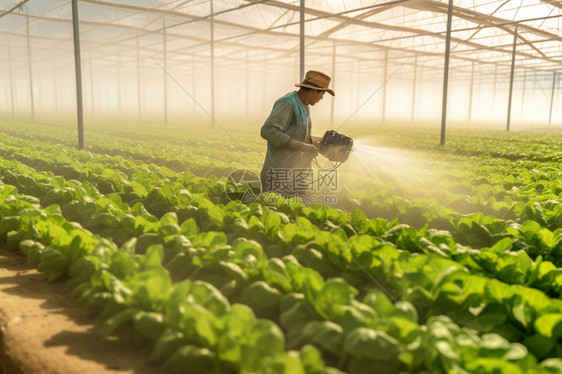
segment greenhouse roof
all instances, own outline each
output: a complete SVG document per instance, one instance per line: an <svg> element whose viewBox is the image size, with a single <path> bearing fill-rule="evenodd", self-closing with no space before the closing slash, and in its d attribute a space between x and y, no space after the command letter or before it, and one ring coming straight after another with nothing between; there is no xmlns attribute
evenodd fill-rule
<svg viewBox="0 0 562 374"><path fill-rule="evenodd" d="M190 56L208 56L211 39L210 25L213 20L213 40L216 50L215 58L236 62L237 58L258 57L262 59L265 54L273 60L299 54L300 1L288 0L135 0L79 0L80 33L84 50L100 51L100 58L111 51L125 54L136 51L138 39L143 47L154 53L162 53L162 35L165 29L168 59L180 62ZM338 49L338 55L355 60L368 60L384 51L391 52L391 56L425 56L427 66L432 65L431 59L435 58L436 67L441 64L445 48L447 8L448 1L427 0L367 1L363 0L305 0L305 31L307 56L330 56L335 44ZM451 57L457 60L507 66L511 64L514 35L517 39L517 63L519 67L550 71L557 69L562 57L560 23L562 0L490 0L486 1L454 0ZM0 31L4 37L22 37L28 32L32 38L41 40L42 49L46 54L55 46L68 45L68 53L72 53L72 14L70 0L0 0ZM31 22L27 31L27 16Z"/></svg>

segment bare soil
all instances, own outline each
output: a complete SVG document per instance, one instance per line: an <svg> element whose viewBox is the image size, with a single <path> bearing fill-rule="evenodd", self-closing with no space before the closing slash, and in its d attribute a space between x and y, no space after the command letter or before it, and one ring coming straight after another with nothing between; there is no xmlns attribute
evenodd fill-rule
<svg viewBox="0 0 562 374"><path fill-rule="evenodd" d="M149 348L136 345L130 338L124 337L102 341L97 338L94 331L94 319L83 306L77 305L75 301L67 295L71 291L64 281L47 282L47 275L29 267L22 253L0 248L0 374L74 374L127 373L150 374L162 372L158 367L150 365L145 361Z"/></svg>

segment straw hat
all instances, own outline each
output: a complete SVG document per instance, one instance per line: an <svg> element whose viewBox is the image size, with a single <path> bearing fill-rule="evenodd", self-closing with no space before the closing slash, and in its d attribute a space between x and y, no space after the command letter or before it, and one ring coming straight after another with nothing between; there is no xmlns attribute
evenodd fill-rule
<svg viewBox="0 0 562 374"><path fill-rule="evenodd" d="M313 89L326 91L333 96L335 95L334 91L328 87L331 80L329 76L321 72L311 70L306 73L304 80L300 83L295 84L296 87L304 87Z"/></svg>

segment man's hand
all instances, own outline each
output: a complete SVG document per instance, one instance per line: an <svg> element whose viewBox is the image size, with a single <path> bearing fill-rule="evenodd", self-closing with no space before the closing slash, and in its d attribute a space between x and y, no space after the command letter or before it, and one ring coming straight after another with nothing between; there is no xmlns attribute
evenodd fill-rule
<svg viewBox="0 0 562 374"><path fill-rule="evenodd" d="M306 154L308 155L306 156L312 157L312 158L317 156L319 152L317 148L314 145L300 142L302 143L301 151Z"/></svg>
<svg viewBox="0 0 562 374"><path fill-rule="evenodd" d="M312 143L315 147L320 148L320 147L323 137L321 137L311 136L312 140Z"/></svg>
<svg viewBox="0 0 562 374"><path fill-rule="evenodd" d="M307 156L314 157L318 154L318 150L314 145L306 143L290 138L288 142L285 144L287 147L307 154Z"/></svg>

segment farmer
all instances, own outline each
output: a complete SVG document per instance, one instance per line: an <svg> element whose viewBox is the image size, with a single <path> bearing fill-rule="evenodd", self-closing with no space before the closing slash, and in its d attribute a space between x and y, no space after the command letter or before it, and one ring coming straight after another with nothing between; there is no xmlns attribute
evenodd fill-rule
<svg viewBox="0 0 562 374"><path fill-rule="evenodd" d="M294 85L300 89L287 94L276 101L269 116L261 128L261 135L267 142L267 150L261 174L262 191L275 191L283 196L294 196L310 190L310 183L312 179L311 161L318 153L321 137L311 136L311 123L309 107L314 105L322 99L326 90L334 97L334 91L328 87L331 79L327 74L312 70L307 72L303 81Z"/></svg>

